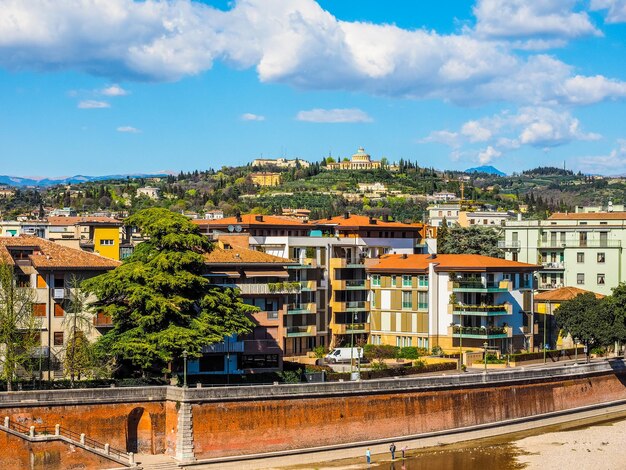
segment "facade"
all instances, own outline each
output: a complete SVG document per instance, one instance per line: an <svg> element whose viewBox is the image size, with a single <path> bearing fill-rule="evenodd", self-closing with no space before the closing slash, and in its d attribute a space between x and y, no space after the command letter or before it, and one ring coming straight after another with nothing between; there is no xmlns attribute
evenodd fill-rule
<svg viewBox="0 0 626 470"><path fill-rule="evenodd" d="M235 288L239 290L245 303L256 306L260 311L249 315L255 326L251 334L238 338L229 338L223 343L205 347L204 357L197 365L199 373L207 372L228 373L245 373L281 370L283 356L293 354L302 338L315 338L317 307L315 302L318 280L318 270L289 260L254 250L238 248L218 240L219 247L205 256L208 278L212 284L225 288Z"/></svg>
<svg viewBox="0 0 626 470"><path fill-rule="evenodd" d="M436 227L441 227L444 219L445 219L448 226L452 226L458 223L459 219L459 215L461 211L461 207L459 203L452 204L439 204L434 206L430 206L427 208L429 216L428 220L430 225Z"/></svg>
<svg viewBox="0 0 626 470"><path fill-rule="evenodd" d="M121 221L107 217L48 217L48 239L69 247L78 248L115 260L123 259L123 225Z"/></svg>
<svg viewBox="0 0 626 470"><path fill-rule="evenodd" d="M349 161L338 162L334 163L327 163L326 168L329 170L364 170L377 169L383 167L380 161L372 161L370 155L366 153L363 147L360 147L355 154L352 155Z"/></svg>
<svg viewBox="0 0 626 470"><path fill-rule="evenodd" d="M508 221L504 228L504 238L499 245L506 251L507 259L542 265L537 275L536 288L540 291L554 289L566 286L573 286L607 295L621 282L626 280L626 272L624 266L626 259L623 246L626 241L626 212L582 213L555 213L546 220L540 221Z"/></svg>
<svg viewBox="0 0 626 470"><path fill-rule="evenodd" d="M590 293L590 291L585 290L574 287L564 287L553 290L542 292L534 296L534 328L533 349L542 349L545 343L546 349L557 348L568 348L573 346L571 336L566 339L561 337L557 328L554 315L555 311L563 302L571 300L581 294ZM595 293L596 298L600 299L606 296Z"/></svg>
<svg viewBox="0 0 626 470"><path fill-rule="evenodd" d="M255 159L252 163L252 167L259 167L274 166L280 168L296 168L299 166L303 168L307 168L310 167L310 162L300 159L291 159L279 158L277 159Z"/></svg>
<svg viewBox="0 0 626 470"><path fill-rule="evenodd" d="M137 197L144 196L154 200L155 200L159 199L160 189L156 187L142 187L137 189L137 194L136 192Z"/></svg>
<svg viewBox="0 0 626 470"><path fill-rule="evenodd" d="M374 344L389 344L402 347L409 346L432 348L436 346L451 352L465 348L482 348L485 342L493 349L505 352L528 348L531 340L532 310L532 274L538 266L477 255L387 255L367 268L370 291L369 295L370 313L370 342Z"/></svg>
<svg viewBox="0 0 626 470"><path fill-rule="evenodd" d="M358 318L364 319L369 309L367 302L368 285L365 272L366 262L388 253L403 253L430 252L434 251L433 229L422 224L409 224L354 215L347 213L341 216L310 222L284 217L248 214L215 221L193 221L212 239L227 240L233 246L249 248L296 262L306 270L319 269L319 281L315 293L311 293L307 299L315 303L316 315L308 318L311 326L314 318L315 328L302 333L293 341L291 350L287 349L286 354L302 355L317 346L334 346L352 340L352 332L348 332L346 325L351 324L356 312Z"/></svg>
<svg viewBox="0 0 626 470"><path fill-rule="evenodd" d="M515 214L511 212L499 211L459 211L458 224L462 227L467 227L476 225L490 227L502 227L507 221L515 218Z"/></svg>
<svg viewBox="0 0 626 470"><path fill-rule="evenodd" d="M0 237L0 260L14 267L17 277L18 286L33 288L35 296L34 305L34 314L40 322L40 336L41 346L34 354L42 361L42 378L63 377L62 363L64 348L68 338L67 326L64 322L66 311L73 295L73 279L85 279L115 268L119 265L118 261L64 246L38 237L21 235L16 237ZM89 333L92 339L100 334L103 330L112 326L111 320L97 314L93 317L94 327Z"/></svg>
<svg viewBox="0 0 626 470"><path fill-rule="evenodd" d="M262 187L271 186L276 186L280 184L281 180L281 174L272 172L257 172L249 174L253 183L257 185Z"/></svg>
<svg viewBox="0 0 626 470"><path fill-rule="evenodd" d="M204 215L204 219L207 220L217 220L222 219L224 218L224 214L222 210L212 210L210 211L206 211Z"/></svg>

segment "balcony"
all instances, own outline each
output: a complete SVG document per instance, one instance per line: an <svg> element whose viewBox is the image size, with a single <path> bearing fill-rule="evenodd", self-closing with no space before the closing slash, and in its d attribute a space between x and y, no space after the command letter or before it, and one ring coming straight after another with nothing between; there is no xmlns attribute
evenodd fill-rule
<svg viewBox="0 0 626 470"><path fill-rule="evenodd" d="M365 301L348 301L346 302L336 302L333 310L337 312L350 312L367 310L369 306L369 303Z"/></svg>
<svg viewBox="0 0 626 470"><path fill-rule="evenodd" d="M290 326L285 328L286 336L289 337L305 337L316 336L317 332L315 325L308 325L306 326Z"/></svg>
<svg viewBox="0 0 626 470"><path fill-rule="evenodd" d="M313 292L317 290L317 281L311 280L307 280L309 281L300 281L300 290L303 292Z"/></svg>
<svg viewBox="0 0 626 470"><path fill-rule="evenodd" d="M552 248L556 249L571 248L621 248L621 240L595 240L562 240L558 241L552 240L538 240L537 246L540 248Z"/></svg>
<svg viewBox="0 0 626 470"><path fill-rule="evenodd" d="M334 324L332 327L332 332L339 335L344 334L361 334L370 332L370 327L369 323L353 323L349 324Z"/></svg>
<svg viewBox="0 0 626 470"><path fill-rule="evenodd" d="M542 267L542 270L546 270L550 271L555 270L564 270L565 268L565 262L561 261L562 262L543 262L541 263Z"/></svg>
<svg viewBox="0 0 626 470"><path fill-rule="evenodd" d="M107 315L103 313L99 312L94 315L93 320L93 325L97 328L110 328L114 326L113 323L111 316Z"/></svg>
<svg viewBox="0 0 626 470"><path fill-rule="evenodd" d="M458 325L448 327L448 336L455 338L482 339L492 339L511 338L513 335L512 327L462 327Z"/></svg>
<svg viewBox="0 0 626 470"><path fill-rule="evenodd" d="M551 290L561 288L565 285L561 282L557 282L551 283L553 282L547 282L545 283L539 282L537 286L538 290Z"/></svg>
<svg viewBox="0 0 626 470"><path fill-rule="evenodd" d="M365 279L359 279L357 280L332 280L332 286L333 290L369 290L369 281Z"/></svg>
<svg viewBox="0 0 626 470"><path fill-rule="evenodd" d="M202 347L202 353L227 353L244 352L244 341L234 341L232 342L226 342L216 343L208 345Z"/></svg>
<svg viewBox="0 0 626 470"><path fill-rule="evenodd" d="M519 251L521 248L521 242L517 240L499 240L498 243L498 248L505 250L512 251Z"/></svg>
<svg viewBox="0 0 626 470"><path fill-rule="evenodd" d="M282 294L299 293L302 289L302 284L298 281L293 282L260 283L246 284L235 283L215 284L211 284L225 288L235 288L240 290L242 295L253 295ZM315 282L313 281L305 281L308 282Z"/></svg>
<svg viewBox="0 0 626 470"><path fill-rule="evenodd" d="M331 267L334 268L359 269L365 269L365 263L364 265L365 258L353 258L349 259L341 258L331 258Z"/></svg>
<svg viewBox="0 0 626 470"><path fill-rule="evenodd" d="M312 303L300 303L288 304L287 309L287 315L310 314L316 314L317 310L317 307L315 303L311 302Z"/></svg>
<svg viewBox="0 0 626 470"><path fill-rule="evenodd" d="M497 305L474 305L452 304L448 306L448 313L455 315L480 316L495 316L508 315L512 314L512 305L507 303Z"/></svg>
<svg viewBox="0 0 626 470"><path fill-rule="evenodd" d="M480 280L462 280L458 281L449 281L448 289L454 292L466 292L489 293L509 292L512 288L512 284L509 280L504 280L497 282L483 282Z"/></svg>

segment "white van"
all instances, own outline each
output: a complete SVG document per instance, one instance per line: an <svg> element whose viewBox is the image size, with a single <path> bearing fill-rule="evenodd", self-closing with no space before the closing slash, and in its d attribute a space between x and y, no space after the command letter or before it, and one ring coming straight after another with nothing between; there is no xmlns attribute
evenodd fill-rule
<svg viewBox="0 0 626 470"><path fill-rule="evenodd" d="M326 355L325 358L326 362L333 363L350 362L351 359L358 359L363 360L363 348L359 347L353 348L336 348Z"/></svg>

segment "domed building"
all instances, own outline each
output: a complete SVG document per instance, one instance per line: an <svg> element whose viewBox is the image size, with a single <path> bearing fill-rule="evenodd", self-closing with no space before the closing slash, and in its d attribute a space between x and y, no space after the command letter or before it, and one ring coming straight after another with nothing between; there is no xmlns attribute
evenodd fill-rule
<svg viewBox="0 0 626 470"><path fill-rule="evenodd" d="M360 147L355 154L352 155L350 161L345 161L327 164L326 168L330 170L365 170L381 168L381 161L372 161L370 155L366 153L363 147Z"/></svg>

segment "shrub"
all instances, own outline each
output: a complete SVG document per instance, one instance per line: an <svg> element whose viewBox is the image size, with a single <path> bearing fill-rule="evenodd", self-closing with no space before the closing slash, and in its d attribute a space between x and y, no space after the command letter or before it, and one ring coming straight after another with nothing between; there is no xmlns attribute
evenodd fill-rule
<svg viewBox="0 0 626 470"><path fill-rule="evenodd" d="M376 345L368 344L364 346L364 357L370 361L375 359L379 361L383 359L392 359L398 357L399 351L401 349L395 346L387 345Z"/></svg>
<svg viewBox="0 0 626 470"><path fill-rule="evenodd" d="M432 355L437 356L442 356L443 354L443 350L440 346L436 346L432 348Z"/></svg>
<svg viewBox="0 0 626 470"><path fill-rule="evenodd" d="M278 375L283 383L293 384L301 382L302 370L298 369L297 371L288 371L278 372Z"/></svg>
<svg viewBox="0 0 626 470"><path fill-rule="evenodd" d="M374 361L373 363L372 361L371 368L372 370L377 371L383 370L388 368L387 364L385 362L379 361Z"/></svg>
<svg viewBox="0 0 626 470"><path fill-rule="evenodd" d="M318 346L313 349L313 353L314 352L316 358L320 359L324 357L328 352L328 348L327 348L324 346Z"/></svg>
<svg viewBox="0 0 626 470"><path fill-rule="evenodd" d="M428 355L428 350L424 348L410 347L401 347L397 357L407 359L417 359L422 356Z"/></svg>

